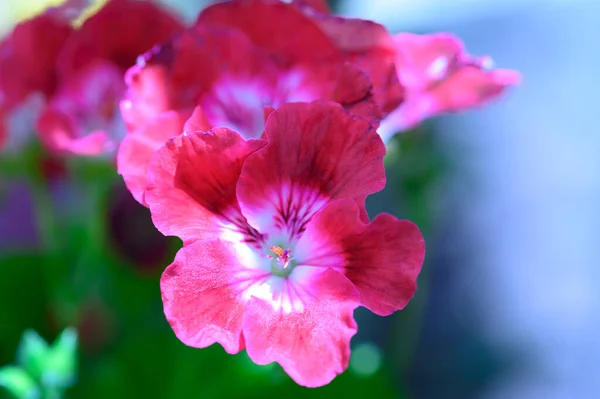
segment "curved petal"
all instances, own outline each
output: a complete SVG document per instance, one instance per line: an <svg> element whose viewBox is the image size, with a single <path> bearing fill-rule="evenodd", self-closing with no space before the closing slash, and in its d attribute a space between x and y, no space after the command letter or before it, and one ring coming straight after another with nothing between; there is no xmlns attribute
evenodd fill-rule
<svg viewBox="0 0 600 399"><path fill-rule="evenodd" d="M94 131L80 137L78 137L79 128L71 116L57 110L49 108L44 111L38 120L36 126L43 143L49 150L59 153L67 153L88 156L94 156L104 154L110 146L110 137L106 132L100 131Z"/></svg>
<svg viewBox="0 0 600 399"><path fill-rule="evenodd" d="M249 357L256 363L262 365L274 362L279 363L295 382L308 387L316 387L328 384L335 376L341 373L347 368L350 355L350 338L358 331L352 314L358 303L358 295L355 289L344 276L328 268L303 287L296 287L297 290L305 290L305 304L302 311L293 311L289 313L274 309L271 304L254 297L249 303L243 321L243 332Z"/></svg>
<svg viewBox="0 0 600 399"><path fill-rule="evenodd" d="M317 25L299 7L279 1L269 2L258 0L252 0L241 2L225 2L213 5L202 11L197 20L197 26L203 24L211 24L240 29L255 44L271 53L281 64L288 65L300 62L316 62L326 60L341 59L339 52ZM285 32L293 32L293 34L285 34Z"/></svg>
<svg viewBox="0 0 600 399"><path fill-rule="evenodd" d="M392 37L385 27L372 21L353 18L347 18L323 13L307 12L308 16L316 23L335 45L338 50L345 60L353 63L368 76L373 85L373 92L374 98L380 106L384 116L396 108L402 101L404 97L404 90L397 77L394 63L396 59L396 50Z"/></svg>
<svg viewBox="0 0 600 399"><path fill-rule="evenodd" d="M396 49L396 67L399 79L405 87L411 90L425 90L432 84L445 78L459 68L465 53L465 49L461 41L453 35L445 33L439 33L427 35L423 35L408 33L401 33L393 37Z"/></svg>
<svg viewBox="0 0 600 399"><path fill-rule="evenodd" d="M316 100L330 100L341 104L345 109L354 114L365 118L375 126L379 124L382 117L380 108L372 93L373 86L368 76L353 64L340 62L324 62L309 64L299 65L280 75L277 95L280 101L275 101L274 105L279 106L288 102L306 102Z"/></svg>
<svg viewBox="0 0 600 399"><path fill-rule="evenodd" d="M191 115L190 111L171 111L160 114L136 131L125 136L120 145L117 156L117 164L118 172L123 178L127 187L135 199L145 206L144 195L148 181L147 176L148 166L155 152L163 146L167 140L183 132L186 119Z"/></svg>
<svg viewBox="0 0 600 399"><path fill-rule="evenodd" d="M520 83L520 75L517 71L502 69L488 71L472 66L467 66L462 68L430 92L437 109L436 115L443 112L456 112L475 107L484 105L500 96L509 87Z"/></svg>
<svg viewBox="0 0 600 399"><path fill-rule="evenodd" d="M85 21L69 38L64 45L58 61L58 67L61 77L67 77L91 63L98 60L108 60L124 70L135 64L138 55L146 51L156 44L162 42L183 29L183 24L173 15L168 11L151 2L132 0L110 0L100 10Z"/></svg>
<svg viewBox="0 0 600 399"><path fill-rule="evenodd" d="M163 273L160 284L165 315L177 337L186 345L201 348L217 343L221 344L226 352L233 354L244 348L244 340L241 332L245 307L233 285L234 273L240 260L235 257L235 251L231 251L219 240L198 242L182 248L178 253L174 261Z"/></svg>
<svg viewBox="0 0 600 399"><path fill-rule="evenodd" d="M417 226L410 221L400 220L389 214L379 214L369 225L360 220L359 209L353 201L346 199L330 203L313 217L301 239L312 243L338 243L327 248L340 248L346 264L339 268L360 292L361 304L382 317L405 307L416 292L416 280L423 263L425 252L424 240ZM336 254L324 254L314 250L315 255L322 259L337 259ZM299 242L298 246L309 247ZM326 265L332 267L336 265Z"/></svg>
<svg viewBox="0 0 600 399"><path fill-rule="evenodd" d="M164 234L178 236L186 243L205 237L210 237L225 223L246 231L246 221L240 213L236 195L236 185L243 163L248 156L265 145L262 140L252 140L246 141L236 132L226 128L216 128L207 132L184 133L171 139L155 153L148 167L148 184L145 196L145 200L150 209L155 226Z"/></svg>
<svg viewBox="0 0 600 399"><path fill-rule="evenodd" d="M140 57L137 64L128 71L126 78L128 89L123 105L125 120L134 128L142 124L150 116L169 109L187 108L202 105L213 126L227 126L227 122L238 119L236 109L241 105L244 112L248 107L246 103L254 98L259 101L261 96L255 96L247 91L244 86L265 86L269 88L275 87L277 76L275 66L265 53L256 48L244 35L235 30L219 27L202 25L181 33L167 42L157 46ZM251 108L258 116L262 126L262 107ZM226 106L233 98L235 104Z"/></svg>
<svg viewBox="0 0 600 399"><path fill-rule="evenodd" d="M101 155L113 151L122 138L125 132L123 122L118 112L118 102L124 90L121 71L113 64L105 62L94 63L63 81L58 91L52 98L38 124L39 133L49 149L69 152L81 155ZM90 134L94 137L87 138Z"/></svg>
<svg viewBox="0 0 600 399"><path fill-rule="evenodd" d="M385 172L383 167L384 145L369 123L348 113L338 104L325 101L317 101L310 103L295 103L285 104L270 114L265 131L269 144L249 157L244 164L237 188L237 192L242 212L252 226L266 232L277 221L272 218L283 218L286 223L304 223L329 200L348 197L358 199L382 189L385 184Z"/></svg>

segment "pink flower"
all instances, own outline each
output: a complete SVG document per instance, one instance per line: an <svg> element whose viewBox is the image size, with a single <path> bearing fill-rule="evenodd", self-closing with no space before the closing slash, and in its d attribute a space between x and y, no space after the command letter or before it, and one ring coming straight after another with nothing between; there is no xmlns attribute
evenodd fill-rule
<svg viewBox="0 0 600 399"><path fill-rule="evenodd" d="M139 59L138 64L129 70L126 77L128 89L121 106L122 114L131 133L124 140L118 154L118 167L134 197L141 201L146 183L146 167L153 153L168 139L182 132L182 119L173 115L189 114L195 106L200 106L196 113L203 125L198 130L207 130L214 126L228 127L237 131L245 138L258 138L263 134L266 117L276 108L288 102L324 99L336 101L354 114L362 116L377 125L381 117L378 106L371 96L371 84L367 77L354 66L340 61L300 62L284 66L279 64L265 52L251 43L245 36L235 29L200 25L193 29L182 33L169 42L155 48ZM179 122L161 126L151 121L163 112L170 112Z"/></svg>
<svg viewBox="0 0 600 399"><path fill-rule="evenodd" d="M73 32L63 46L57 61L60 85L47 105L37 125L43 141L50 150L83 155L95 155L112 154L127 131L119 112L119 103L125 90L124 75L127 68L134 64L139 55L183 29L182 24L167 11L150 2L133 0L110 0L102 9L85 21L81 27Z"/></svg>
<svg viewBox="0 0 600 399"><path fill-rule="evenodd" d="M402 100L403 92L395 73L394 62L395 52L391 35L383 26L371 21L344 18L326 13L327 8L322 1L293 1L290 5L280 1L266 0L249 0L222 2L206 8L198 17L198 24L210 24L235 28L241 31L255 44L267 52L282 65L292 65L299 62L333 60L350 62L367 75L372 83L374 98L379 105L384 116L397 107Z"/></svg>
<svg viewBox="0 0 600 399"><path fill-rule="evenodd" d="M467 53L461 41L452 35L443 33L424 35L403 33L395 36L396 52L396 68L399 79L405 88L405 100L382 124L379 131L385 141L397 131L413 128L425 119L448 112L457 112L484 105L497 98L509 87L520 83L520 74L514 70L494 69L490 57L475 57Z"/></svg>
<svg viewBox="0 0 600 399"><path fill-rule="evenodd" d="M47 148L54 152L93 156L112 152L125 134L125 127L118 109L118 104L125 89L123 78L123 72L110 62L98 62L87 67L64 82L51 100L38 120L37 127L41 137Z"/></svg>
<svg viewBox="0 0 600 399"><path fill-rule="evenodd" d="M443 113L460 111L484 105L497 98L509 87L520 82L520 74L511 70L492 70L490 57L474 57L468 54L459 40L450 34L419 35L407 33L398 34L394 37L381 25L371 21L354 18L346 18L330 14L322 2L297 0L287 4L272 0L224 1L209 7L200 14L198 22L237 28L243 32L256 44L284 63L292 63L299 59L314 57L325 59L337 58L352 63L368 76L373 85L373 94L385 119L378 131L386 142L395 132L415 127L423 120Z"/></svg>
<svg viewBox="0 0 600 399"><path fill-rule="evenodd" d="M387 315L405 306L413 296L424 255L423 239L416 225L384 214L367 223L361 219L361 205L366 196L383 188L385 179L382 161L385 147L372 126L367 122L351 115L335 102L317 101L312 103L287 103L271 113L265 128L265 139L246 139L229 128L216 128L205 133L188 131L171 139L153 157L148 170L148 187L145 197L156 226L163 234L179 236L185 244L161 278L161 288L165 314L177 337L187 345L202 348L219 342L228 353L236 353L245 348L251 359L259 365L277 361L297 383L311 387L327 384L347 367L350 353L349 343L357 328L352 311L361 304L379 315ZM186 126L194 126L197 112Z"/></svg>

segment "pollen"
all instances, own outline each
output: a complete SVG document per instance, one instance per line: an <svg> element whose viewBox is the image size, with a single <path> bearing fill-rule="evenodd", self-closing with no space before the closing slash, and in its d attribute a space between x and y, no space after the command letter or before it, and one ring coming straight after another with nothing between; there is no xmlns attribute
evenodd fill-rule
<svg viewBox="0 0 600 399"><path fill-rule="evenodd" d="M291 249L284 249L278 246L271 246L270 251L277 256L276 260L282 269L287 269L292 259L291 256L292 252ZM274 257L270 255L266 256L270 259L273 259Z"/></svg>
<svg viewBox="0 0 600 399"><path fill-rule="evenodd" d="M270 251L277 255L279 257L280 257L284 254L284 250L281 247L277 246L271 246L270 249Z"/></svg>

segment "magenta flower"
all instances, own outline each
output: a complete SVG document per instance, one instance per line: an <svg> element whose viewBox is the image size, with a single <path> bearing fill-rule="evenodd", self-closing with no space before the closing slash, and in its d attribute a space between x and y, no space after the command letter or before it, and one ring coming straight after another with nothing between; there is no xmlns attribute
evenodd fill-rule
<svg viewBox="0 0 600 399"><path fill-rule="evenodd" d="M161 288L165 314L177 337L187 345L202 348L219 342L228 353L236 353L245 348L250 358L257 364L278 362L297 383L311 387L327 384L347 367L350 353L349 343L357 328L352 311L361 304L379 315L387 315L405 306L413 296L424 255L424 243L418 228L412 223L384 214L367 224L362 217L364 197L383 188L385 177L382 161L386 147L369 123L345 111L341 105L323 100L311 103L292 103L283 105L272 113L266 123L265 138L244 140L240 134L227 128L216 128L205 133L192 131L197 113L188 122L185 133L169 140L154 156L148 168L148 186L145 197L156 226L163 234L179 236L185 244L161 278Z"/></svg>
<svg viewBox="0 0 600 399"><path fill-rule="evenodd" d="M484 105L497 98L508 88L519 83L521 79L519 72L503 69L493 69L493 63L490 57L476 57L468 54L462 42L453 35L444 33L425 35L402 33L394 37L396 48L396 69L399 79L405 88L404 102L383 121L378 131L385 141L396 132L412 128L425 119L445 113L462 111Z"/></svg>

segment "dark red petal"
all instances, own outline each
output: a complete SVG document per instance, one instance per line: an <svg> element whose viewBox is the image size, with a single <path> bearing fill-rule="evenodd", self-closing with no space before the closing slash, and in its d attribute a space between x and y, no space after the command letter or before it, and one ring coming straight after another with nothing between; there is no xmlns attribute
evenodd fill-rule
<svg viewBox="0 0 600 399"><path fill-rule="evenodd" d="M295 311L287 313L282 310L275 311L272 305L254 297L248 305L243 323L243 332L249 357L256 363L262 365L274 362L279 363L295 382L301 385L312 387L326 385L337 375L341 373L347 368L350 355L350 340L357 330L352 311L358 306L358 295L356 290L344 276L332 270L328 269L311 282L308 295L313 300L306 300L303 312Z"/></svg>
<svg viewBox="0 0 600 399"><path fill-rule="evenodd" d="M354 201L346 199L332 202L313 217L302 238L314 242L320 242L325 240L338 242L346 260L344 273L360 292L362 305L379 315L385 316L405 307L416 291L416 281L424 260L425 251L424 240L417 226L410 221L400 220L389 214L379 214L369 225L362 222L359 213L359 209Z"/></svg>
<svg viewBox="0 0 600 399"><path fill-rule="evenodd" d="M373 85L373 92L375 99L379 104L384 115L388 114L400 104L404 96L404 91L397 78L394 63L396 55L395 46L392 37L385 27L372 21L328 15L322 13L306 12L312 19L327 35L334 44L345 60L353 63L361 70L367 74Z"/></svg>
<svg viewBox="0 0 600 399"><path fill-rule="evenodd" d="M160 284L165 315L177 337L186 345L201 348L217 343L221 344L226 352L233 354L238 352L244 348L244 340L241 332L245 305L240 302L238 294L232 285L235 271L239 262L233 251L218 240L212 241L201 241L182 248L178 253L174 261L163 273Z"/></svg>
<svg viewBox="0 0 600 399"><path fill-rule="evenodd" d="M278 1L251 0L242 2L224 2L207 7L198 17L197 25L210 24L236 28L240 30L249 37L252 42L271 53L278 61L285 65L301 62L314 62L341 58L339 52L317 25L298 7Z"/></svg>
<svg viewBox="0 0 600 399"><path fill-rule="evenodd" d="M263 140L245 140L236 132L226 128L216 128L207 132L184 133L171 139L155 153L148 168L148 184L145 200L151 210L154 224L163 234L178 236L186 243L205 237L213 237L218 223L227 222L244 229L246 228L245 219L241 216L236 196L236 185L244 162L248 156L265 145Z"/></svg>
<svg viewBox="0 0 600 399"><path fill-rule="evenodd" d="M117 156L117 162L118 172L123 178L127 187L135 199L145 206L144 195L147 184L147 169L154 153L164 145L168 139L180 134L184 131L184 124L191 113L190 111L171 111L160 114L136 131L127 135L121 142Z"/></svg>
<svg viewBox="0 0 600 399"><path fill-rule="evenodd" d="M16 26L12 33L0 43L0 91L4 94L0 102L5 107L10 108L21 102L30 94L37 91L41 92L48 96L54 92L58 81L55 68L56 60L59 52L73 30L67 22L47 12L32 19L22 22Z"/></svg>
<svg viewBox="0 0 600 399"><path fill-rule="evenodd" d="M135 64L137 56L152 48L156 44L164 41L183 29L183 25L172 13L152 2L132 0L110 0L96 13L86 20L83 24L69 39L65 44L60 56L58 67L61 76L67 76L83 68L89 63L99 59L111 61L124 70Z"/></svg>
<svg viewBox="0 0 600 399"><path fill-rule="evenodd" d="M265 131L269 144L249 157L245 163L238 184L237 193L243 213L253 224L271 223L264 218L265 211L277 210L268 217L273 217L286 212L279 203L283 196L292 208L309 206L304 203L296 203L304 193L322 206L323 200L342 198L364 199L366 195L379 191L385 186L385 172L383 166L385 147L376 132L367 121L353 116L336 103L325 101L317 101L310 103L287 103L269 115ZM318 212L319 206L311 207L311 212Z"/></svg>
<svg viewBox="0 0 600 399"><path fill-rule="evenodd" d="M326 62L328 63L307 64L298 68L304 78L298 85L296 91L306 90L314 92L313 100L321 99L334 101L340 103L347 110L370 121L374 126L378 125L382 117L380 108L373 96L372 90L373 86L368 76L353 64L336 62ZM288 97L293 99L293 94Z"/></svg>

